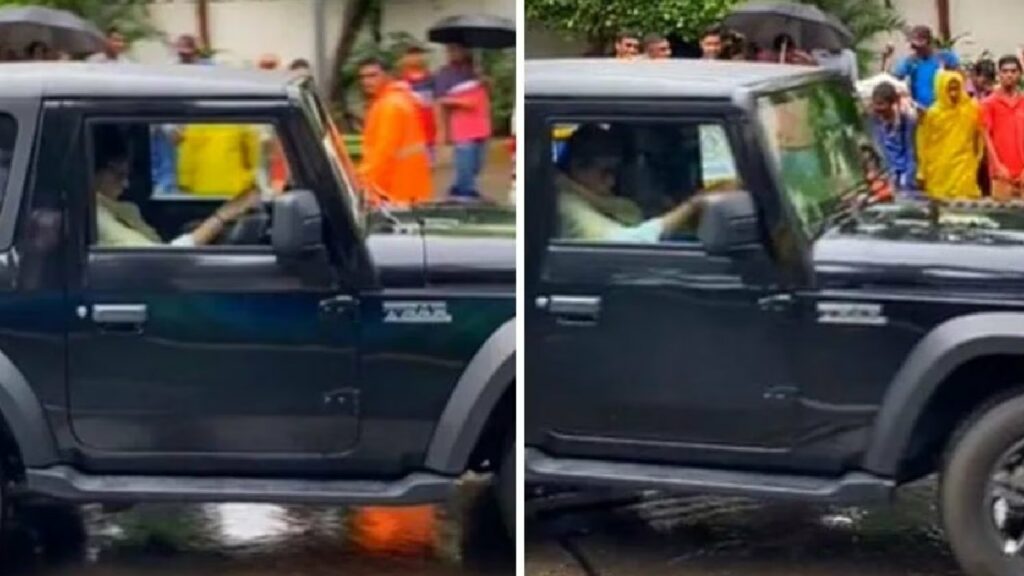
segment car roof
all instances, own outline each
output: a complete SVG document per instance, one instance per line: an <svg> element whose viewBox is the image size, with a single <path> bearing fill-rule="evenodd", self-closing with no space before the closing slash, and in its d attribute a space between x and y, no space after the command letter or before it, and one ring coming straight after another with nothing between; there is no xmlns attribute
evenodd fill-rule
<svg viewBox="0 0 1024 576"><path fill-rule="evenodd" d="M666 60L637 60L627 61L608 58L527 60L525 91L528 96L624 97L645 98L682 97L712 99L731 99L742 89L754 90L769 89L775 84L780 87L829 77L835 75L820 68L768 63L672 59Z"/></svg>
<svg viewBox="0 0 1024 576"><path fill-rule="evenodd" d="M0 97L58 98L87 97L130 98L139 97L287 97L287 87L296 80L292 75L258 70L243 70L211 65L161 65L157 66L132 64L63 62L0 63Z"/></svg>

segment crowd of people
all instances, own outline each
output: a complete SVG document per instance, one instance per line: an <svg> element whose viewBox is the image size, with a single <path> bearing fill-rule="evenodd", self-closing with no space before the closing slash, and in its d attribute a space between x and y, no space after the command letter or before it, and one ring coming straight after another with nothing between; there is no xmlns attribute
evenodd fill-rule
<svg viewBox="0 0 1024 576"><path fill-rule="evenodd" d="M995 61L983 59L966 68L953 51L937 49L931 29L920 25L912 30L910 36L911 54L892 67L892 76L906 85L883 81L875 87L871 97L871 127L877 149L883 153L895 189L899 191L925 191L929 197L941 200L990 198L1005 201L1024 198L1024 93L1022 89L1022 54L1008 54Z"/></svg>
<svg viewBox="0 0 1024 576"><path fill-rule="evenodd" d="M882 55L881 78L870 93L869 120L875 147L867 146L861 153L883 196L902 192L926 195L939 200L990 198L1000 201L1024 199L1024 86L1022 82L1023 51L993 60L984 58L967 67L953 50L940 49L931 28L919 25L909 30L909 55L893 62L894 46L888 46ZM828 67L858 82L860 65L853 50L804 49L787 34L780 34L771 47L760 47L746 40L742 35L717 25L707 29L698 39L702 59L769 62ZM625 60L659 60L673 57L672 45L665 36L655 33L644 35L626 30L618 35L614 44L614 58Z"/></svg>
<svg viewBox="0 0 1024 576"><path fill-rule="evenodd" d="M711 60L774 62L801 65L818 65L839 71L856 81L858 77L858 66L856 54L851 49L831 50L801 47L791 35L779 34L770 46L761 47L750 41L741 34L722 25L715 25L706 29L699 38L700 58ZM673 58L673 49L670 40L660 33L650 33L643 35L633 31L623 31L616 36L614 47L614 57L623 60L656 60Z"/></svg>
<svg viewBox="0 0 1024 576"><path fill-rule="evenodd" d="M447 64L435 72L431 71L425 50L419 45L411 44L403 49L396 70L391 70L386 60L372 57L359 63L359 79L369 103L363 133L362 175L377 194L396 204L413 204L434 199L432 168L440 163L453 164L455 174L447 192L447 198L458 199L480 198L478 180L486 161L487 145L492 133L489 85L478 73L472 52L462 45L447 45Z"/></svg>
<svg viewBox="0 0 1024 576"><path fill-rule="evenodd" d="M471 51L460 45L447 45L447 64L435 72L430 69L427 52L422 46L413 44L404 48L395 71L385 59L373 57L359 63L359 81L366 97L361 160L358 170L374 201L386 201L399 206L434 200L433 171L439 163L452 164L454 175L446 197L459 199L480 197L478 180L486 161L487 144L492 134L489 84L479 73ZM90 55L73 55L54 50L43 42L34 42L20 50L9 48L0 50L0 62L84 60L93 63L130 63L127 39L117 27L107 29L103 50ZM170 126L153 132L153 185L159 190L184 190L180 177L182 157L187 157L187 140L180 127ZM206 127L203 141L225 141L224 150L233 142L258 138L263 141L262 167L254 169L255 177L268 181L285 171L283 152L256 129L241 133L242 126L232 130ZM183 65L214 65L214 61L205 56L196 37L184 33L174 43L175 63ZM275 54L264 54L254 63L257 69L270 71L281 70L281 60ZM311 72L309 62L300 58L292 61L286 68L290 73L309 76ZM203 131L204 127L189 126L192 132Z"/></svg>

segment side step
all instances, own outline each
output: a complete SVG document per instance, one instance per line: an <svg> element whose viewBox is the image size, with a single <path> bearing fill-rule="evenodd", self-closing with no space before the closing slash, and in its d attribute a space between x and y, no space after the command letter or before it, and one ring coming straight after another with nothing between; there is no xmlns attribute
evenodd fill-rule
<svg viewBox="0 0 1024 576"><path fill-rule="evenodd" d="M444 501L450 496L456 484L456 479L427 473L414 473L394 481L314 480L157 476L113 476L84 474L65 465L27 470L25 490L32 494L79 502L230 502L308 504L409 505Z"/></svg>
<svg viewBox="0 0 1024 576"><path fill-rule="evenodd" d="M583 459L551 457L538 450L529 448L525 452L526 482L583 487L598 487L637 491L653 490L714 495L748 496L753 498L778 499L837 504L862 504L888 502L894 493L895 482L857 471L838 478L826 478L682 467L654 464L611 462Z"/></svg>

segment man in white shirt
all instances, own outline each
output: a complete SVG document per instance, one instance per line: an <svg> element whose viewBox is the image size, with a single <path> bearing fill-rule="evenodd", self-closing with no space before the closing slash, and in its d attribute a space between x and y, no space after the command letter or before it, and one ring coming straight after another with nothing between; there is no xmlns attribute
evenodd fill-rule
<svg viewBox="0 0 1024 576"><path fill-rule="evenodd" d="M86 61L96 63L128 63L132 61L124 54L127 48L127 42L124 36L116 26L111 26L107 31L106 41L104 50L90 56Z"/></svg>

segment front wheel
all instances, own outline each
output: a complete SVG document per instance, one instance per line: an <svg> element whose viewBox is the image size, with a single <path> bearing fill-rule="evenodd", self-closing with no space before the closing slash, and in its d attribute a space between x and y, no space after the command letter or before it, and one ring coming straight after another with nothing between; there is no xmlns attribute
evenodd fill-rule
<svg viewBox="0 0 1024 576"><path fill-rule="evenodd" d="M966 572L972 576L1018 576L1024 573L1024 394L988 405L962 428L953 443L943 473L939 498L945 529L954 553Z"/></svg>

